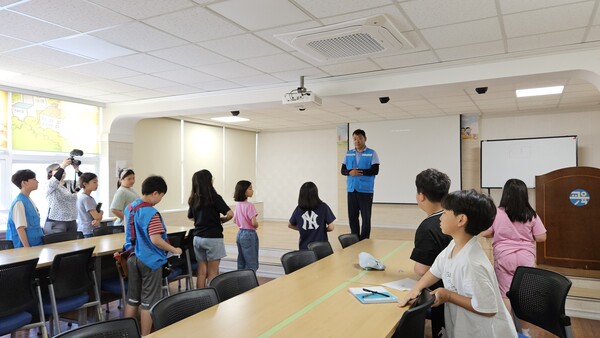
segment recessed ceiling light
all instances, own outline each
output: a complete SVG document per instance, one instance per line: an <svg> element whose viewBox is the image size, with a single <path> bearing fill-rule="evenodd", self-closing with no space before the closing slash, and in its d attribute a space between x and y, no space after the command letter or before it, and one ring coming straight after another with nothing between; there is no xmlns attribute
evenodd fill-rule
<svg viewBox="0 0 600 338"><path fill-rule="evenodd" d="M233 123L249 121L249 119L240 117L238 116L227 116L223 117L216 117L210 118L213 120L226 123Z"/></svg>
<svg viewBox="0 0 600 338"><path fill-rule="evenodd" d="M516 96L519 97L523 97L538 96L547 95L560 94L563 92L564 86L553 86L551 87L530 88L528 89L517 89L516 92Z"/></svg>
<svg viewBox="0 0 600 338"><path fill-rule="evenodd" d="M0 69L0 77L5 78L3 79L11 78L23 75L20 73L14 72Z"/></svg>

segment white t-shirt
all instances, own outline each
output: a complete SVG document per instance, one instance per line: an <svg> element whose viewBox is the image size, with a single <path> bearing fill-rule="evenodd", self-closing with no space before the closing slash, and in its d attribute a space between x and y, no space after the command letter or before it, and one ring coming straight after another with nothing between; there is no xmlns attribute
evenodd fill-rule
<svg viewBox="0 0 600 338"><path fill-rule="evenodd" d="M24 206L22 202L18 201L14 204L12 212L12 219L15 225L15 229L17 229L22 226L23 227L27 228L28 225L27 222ZM31 198L30 201L37 211L37 207Z"/></svg>
<svg viewBox="0 0 600 338"><path fill-rule="evenodd" d="M429 270L433 275L443 280L444 288L470 298L472 307L477 311L483 313L497 313L491 317L486 317L467 310L452 303L445 303L445 323L448 337L484 337L488 338L495 337L517 337L517 332L511 317L503 302L500 294L496 277L492 265L479 244L474 236L455 256L451 257L455 244L454 240L439 254Z"/></svg>

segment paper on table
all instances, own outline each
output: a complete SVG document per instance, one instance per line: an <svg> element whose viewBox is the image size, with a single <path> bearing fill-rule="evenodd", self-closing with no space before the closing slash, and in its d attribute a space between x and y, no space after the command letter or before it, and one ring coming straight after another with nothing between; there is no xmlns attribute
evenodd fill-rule
<svg viewBox="0 0 600 338"><path fill-rule="evenodd" d="M405 291L410 290L414 287L417 282L417 281L410 278L405 278L400 280L389 282L381 285L388 287L402 291Z"/></svg>

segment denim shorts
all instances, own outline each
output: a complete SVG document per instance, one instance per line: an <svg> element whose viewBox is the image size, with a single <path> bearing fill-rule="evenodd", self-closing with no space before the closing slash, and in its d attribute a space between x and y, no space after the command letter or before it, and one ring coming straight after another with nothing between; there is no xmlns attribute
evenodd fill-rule
<svg viewBox="0 0 600 338"><path fill-rule="evenodd" d="M193 242L195 255L198 262L203 262L219 260L225 257L226 255L225 247L223 238L204 238L195 236Z"/></svg>

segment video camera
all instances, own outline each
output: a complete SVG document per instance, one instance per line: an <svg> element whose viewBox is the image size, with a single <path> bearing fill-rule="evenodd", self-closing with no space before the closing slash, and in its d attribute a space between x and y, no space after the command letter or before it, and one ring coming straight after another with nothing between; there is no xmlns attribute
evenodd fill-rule
<svg viewBox="0 0 600 338"><path fill-rule="evenodd" d="M70 158L71 160L73 165L81 165L82 162L79 160L74 159L74 156L83 156L83 151L78 149L73 149L70 153Z"/></svg>

